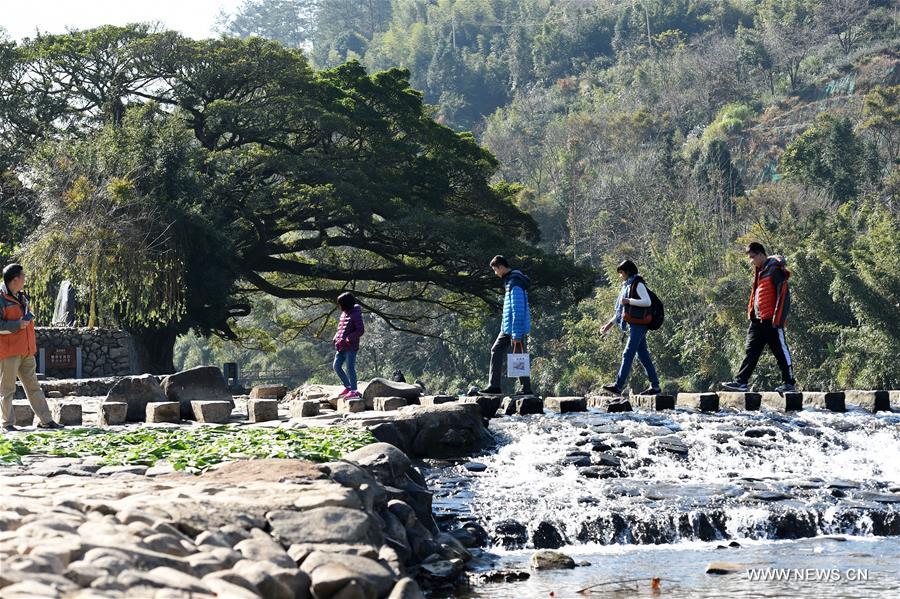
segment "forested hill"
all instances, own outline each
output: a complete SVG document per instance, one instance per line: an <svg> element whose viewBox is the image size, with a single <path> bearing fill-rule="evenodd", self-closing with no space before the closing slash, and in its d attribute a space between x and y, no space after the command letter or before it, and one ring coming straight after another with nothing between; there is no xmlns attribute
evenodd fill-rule
<svg viewBox="0 0 900 599"><path fill-rule="evenodd" d="M701 389L731 375L742 352L750 272L739 246L754 238L789 259L794 300L788 335L801 385L900 386L900 304L900 236L898 232L900 51L898 3L887 0L571 0L248 0L236 14L223 18L222 30L233 35L263 34L307 49L317 69L357 59L371 71L404 66L441 123L470 131L499 158L501 178L524 184L517 201L541 223L544 245L607 273L623 257L633 258L667 305L668 322L650 341L667 385ZM547 392L587 391L615 372L621 347L617 339L599 339L599 327L609 314L616 289L610 283L580 305L543 310L534 336L536 380ZM434 342L413 351L401 350L383 366L397 365L432 376L442 369L455 381L477 380L494 322L463 330L466 349ZM773 364L764 361L758 385L777 381Z"/></svg>

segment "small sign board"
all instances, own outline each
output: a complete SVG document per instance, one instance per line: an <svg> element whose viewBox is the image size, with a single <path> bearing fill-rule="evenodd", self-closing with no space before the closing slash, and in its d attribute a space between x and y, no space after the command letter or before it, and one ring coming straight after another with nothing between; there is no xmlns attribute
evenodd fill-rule
<svg viewBox="0 0 900 599"><path fill-rule="evenodd" d="M76 349L72 347L64 348L48 348L46 354L46 364L48 368L55 369L76 368Z"/></svg>

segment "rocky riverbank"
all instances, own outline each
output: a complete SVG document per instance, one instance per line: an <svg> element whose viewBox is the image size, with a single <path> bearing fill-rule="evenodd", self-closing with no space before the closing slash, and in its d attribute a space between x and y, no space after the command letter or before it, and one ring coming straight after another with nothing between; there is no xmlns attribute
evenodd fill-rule
<svg viewBox="0 0 900 599"><path fill-rule="evenodd" d="M104 467L91 458L35 458L28 464L0 469L0 586L3 597L270 597L331 599L373 598L408 599L424 596L416 577L424 586L444 585L462 571L471 554L456 537L438 531L431 513L431 496L420 473L401 450L379 442L346 455L343 460L320 464L299 460L256 460L232 462L198 476L177 472L163 465Z"/></svg>

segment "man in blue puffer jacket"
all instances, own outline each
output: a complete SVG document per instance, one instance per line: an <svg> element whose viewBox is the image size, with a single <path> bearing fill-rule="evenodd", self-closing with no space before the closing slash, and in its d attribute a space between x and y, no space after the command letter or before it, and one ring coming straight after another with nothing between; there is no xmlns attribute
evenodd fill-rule
<svg viewBox="0 0 900 599"><path fill-rule="evenodd" d="M500 385L503 360L512 344L516 352L525 352L526 336L530 333L531 325L527 288L530 283L530 279L519 270L512 270L505 257L498 255L491 260L490 265L495 274L503 280L505 288L501 330L491 349L491 358L489 376L489 386L482 392L488 394L498 394L502 392ZM516 394L532 394L530 377L519 377L520 387Z"/></svg>

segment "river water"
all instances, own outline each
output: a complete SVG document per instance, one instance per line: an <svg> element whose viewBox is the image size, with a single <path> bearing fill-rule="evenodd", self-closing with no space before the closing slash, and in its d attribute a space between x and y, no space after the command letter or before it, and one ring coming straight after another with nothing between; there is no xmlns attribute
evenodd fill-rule
<svg viewBox="0 0 900 599"><path fill-rule="evenodd" d="M483 466L444 464L431 470L429 483L435 491L435 512L444 529L475 521L488 532L488 559L476 560L476 570L506 569L530 573L526 580L498 583L478 582L454 595L475 598L620 596L687 597L753 596L770 597L900 597L900 414L851 411L844 414L808 410L790 414L754 412L704 414L680 409L674 412L609 414L599 412L502 418L490 422L499 446L474 460ZM528 560L537 547L557 549L586 564L572 570L531 571ZM731 574L706 574L709 562L727 562ZM652 588L651 579L660 578L658 590Z"/></svg>

